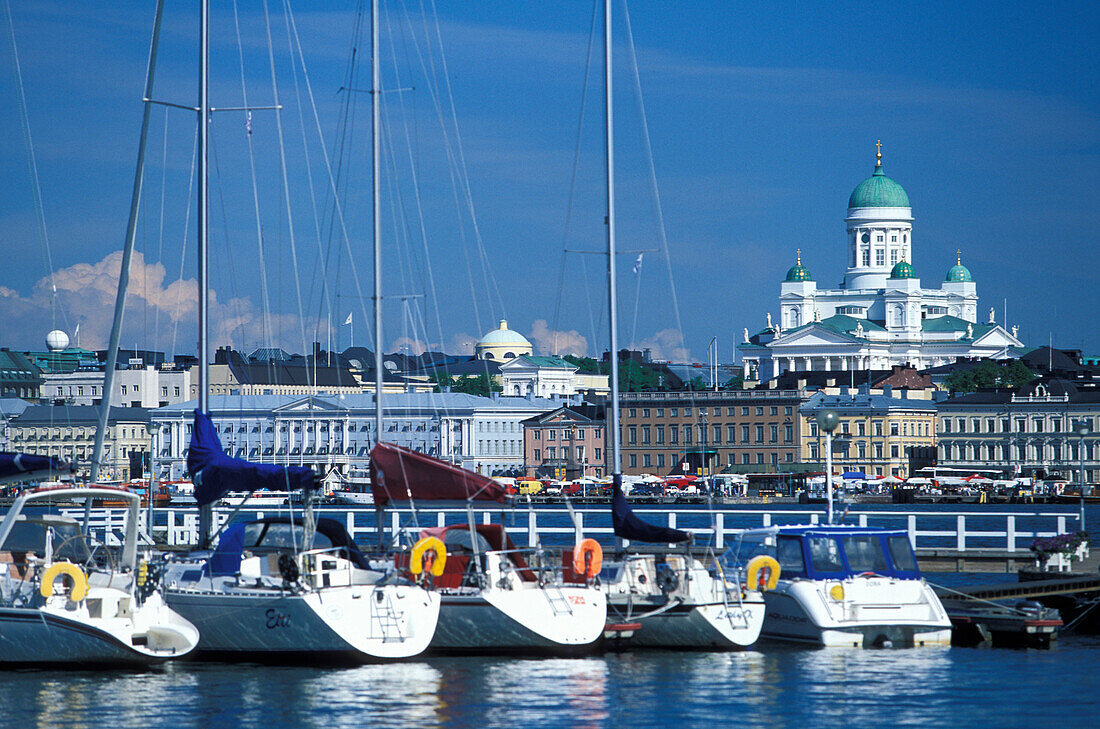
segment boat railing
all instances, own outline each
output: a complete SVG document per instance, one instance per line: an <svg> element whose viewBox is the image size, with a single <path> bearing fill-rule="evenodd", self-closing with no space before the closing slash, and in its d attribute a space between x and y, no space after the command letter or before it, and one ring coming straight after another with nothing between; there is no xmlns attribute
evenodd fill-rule
<svg viewBox="0 0 1100 729"><path fill-rule="evenodd" d="M987 511L892 510L849 511L845 524L904 530L918 554L936 551L958 553L1026 553L1032 540L1080 530L1080 513L1066 510L997 512ZM563 507L545 506L528 510L474 507L475 518L482 524L501 523L515 543L521 547L571 548L582 537L593 537L606 547L629 547L629 541L615 541L609 509L574 508L572 514ZM641 508L634 511L646 521L693 532L695 546L720 552L734 543L743 530L773 526L824 523L824 513L816 510ZM383 529L387 542L399 534L411 545L425 526L443 527L468 522L469 511L463 507L419 509L415 521L408 509L390 509L384 514ZM152 535L173 548L195 544L198 534L198 510L193 507L154 508ZM365 545L378 540L376 509L368 507L317 507L318 515L340 520L353 538ZM124 509L95 510L92 523L110 524L116 532L124 525ZM233 520L249 520L287 513L288 507L275 508L239 509ZM235 510L229 508L214 510L219 527ZM146 530L144 509L140 515L142 532ZM99 513L114 510L113 516Z"/></svg>

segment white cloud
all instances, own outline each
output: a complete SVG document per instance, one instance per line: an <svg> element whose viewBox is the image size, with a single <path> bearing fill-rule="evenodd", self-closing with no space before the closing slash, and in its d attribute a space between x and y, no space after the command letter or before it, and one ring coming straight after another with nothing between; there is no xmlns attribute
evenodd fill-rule
<svg viewBox="0 0 1100 729"><path fill-rule="evenodd" d="M460 332L452 337L450 346L447 352L462 355L473 355L475 350L475 345L479 338L470 335L464 332Z"/></svg>
<svg viewBox="0 0 1100 729"><path fill-rule="evenodd" d="M79 323L79 345L88 349L105 349L109 340L122 257L116 250L97 262L74 264L36 282L27 297L7 287L0 287L0 320L6 327L0 334L6 345L41 349L46 332L55 328L66 330L76 345L75 330ZM166 350L169 354L195 352L197 339L197 285L195 279L181 279L165 283L165 267L159 263L146 263L140 251L133 254L121 346ZM241 296L221 302L214 290L210 294L211 347L229 345L246 350L256 346L280 346L292 351L307 351L308 340L327 338L329 325L326 321L302 320L297 315L273 313L265 317L250 299Z"/></svg>
<svg viewBox="0 0 1100 729"><path fill-rule="evenodd" d="M653 336L630 343L630 349L639 350L649 349L653 360L663 360L678 363L693 362L689 349L684 346L684 336L678 329L668 328L656 332Z"/></svg>
<svg viewBox="0 0 1100 729"><path fill-rule="evenodd" d="M407 337L399 337L391 343L387 351L392 352L399 352L414 355L420 355L429 350L429 345L421 340Z"/></svg>
<svg viewBox="0 0 1100 729"><path fill-rule="evenodd" d="M576 330L561 331L549 329L546 320L538 319L533 322L532 329L529 335L538 354L549 355L561 355L570 354L583 357L588 355L588 340Z"/></svg>

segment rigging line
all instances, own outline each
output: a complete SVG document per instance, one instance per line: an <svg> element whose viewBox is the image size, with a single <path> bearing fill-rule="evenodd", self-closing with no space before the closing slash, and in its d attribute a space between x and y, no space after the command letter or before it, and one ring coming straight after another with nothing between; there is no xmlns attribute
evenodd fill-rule
<svg viewBox="0 0 1100 729"><path fill-rule="evenodd" d="M321 228L321 215L319 214L308 151L306 151L308 177L317 233L318 255L312 276L316 278L318 264L321 270L322 294L330 312L339 308L338 293L337 300L333 302L333 291L339 292L341 247L333 244L335 227L333 206L327 206L325 229L329 232L326 244ZM337 189L341 187L346 162L350 167L350 160L345 159L352 153L347 141L354 128L354 108L357 103L358 94L347 93L344 97L337 123L336 137ZM362 31L364 8L363 0L359 0L354 17L353 28L349 38L348 62L345 68L343 89L354 89L358 59L358 40ZM292 63L296 97L300 105L301 95L296 65ZM299 104L299 123L302 130L303 149L306 150L305 121ZM329 287L329 271L336 271L336 286ZM292 45L288 25L287 44ZM341 320L342 314L337 314L336 322ZM334 248L336 261L332 262Z"/></svg>
<svg viewBox="0 0 1100 729"><path fill-rule="evenodd" d="M419 179L410 137L410 131L405 106L404 95L399 94L397 107L405 134L406 150L409 160L411 184L413 192L413 199L416 206L416 218L419 229L421 243L423 247L424 273L426 273L428 286L435 312L439 338L442 347L443 335L442 322L429 249L424 215L419 186ZM390 37L391 64L396 77L397 88L403 88L396 56L393 28L387 14L386 21ZM405 10L403 3L401 8Z"/></svg>
<svg viewBox="0 0 1100 729"><path fill-rule="evenodd" d="M261 316L261 341L267 346L272 335L269 316L271 311L267 280L264 236L257 180L254 144L250 124L246 136L249 161L252 194L254 207L257 241L257 247L262 309ZM245 68L238 10L238 2L234 0L232 4L240 73L240 80L243 106L249 108L249 100L245 76Z"/></svg>
<svg viewBox="0 0 1100 729"><path fill-rule="evenodd" d="M554 331L559 330L561 323L560 314L564 296L564 285L569 239L571 231L579 166L580 153L592 60L594 49L599 0L594 0L593 7L588 48L586 59L579 114L567 203L566 217L563 235L561 263L558 280L558 284L553 323ZM591 298L587 294L588 287L586 285L586 299L591 309Z"/></svg>
<svg viewBox="0 0 1100 729"><path fill-rule="evenodd" d="M166 211L166 179L168 165L167 161L168 147L169 107L164 108L164 128L162 144L162 167L159 224L158 237L157 259L158 264L163 260L164 250L164 238ZM161 306L157 305L154 311L154 328L156 344L162 346L160 339L159 319Z"/></svg>
<svg viewBox="0 0 1100 729"><path fill-rule="evenodd" d="M483 276L497 298L502 316L506 316L506 311L500 289L492 269L479 227L471 189L454 99L440 29L439 19L434 0L429 0L435 24L435 29L443 80L455 135L456 145L460 163L459 167L465 198L481 260ZM489 307L492 313L491 298Z"/></svg>
<svg viewBox="0 0 1100 729"><path fill-rule="evenodd" d="M636 95L635 97L639 112L644 142L643 148L647 165L657 221L657 230L660 246L663 250L668 275L674 319L681 338L681 346L685 344L680 312L671 262L663 213L653 158L651 139L649 131L637 60L636 50L626 0L623 0L623 13L629 46L631 67ZM693 391L689 390L688 398L694 402L695 398Z"/></svg>
<svg viewBox="0 0 1100 729"><path fill-rule="evenodd" d="M296 51L296 57L301 66L303 79L306 86L315 128L321 147L327 178L334 201L334 206L342 237L350 260L354 260L343 210L336 193L335 181L328 151L321 128L319 114L308 72L296 23L288 3L285 4L293 38L293 51ZM373 334L373 322L366 316L365 299L357 269L352 265L350 268L365 320L367 320L368 334Z"/></svg>
<svg viewBox="0 0 1100 729"><path fill-rule="evenodd" d="M198 125L195 125L193 141L193 148L190 156L191 166L189 177L188 191L185 201L185 215L181 248L179 273L176 280L182 285L176 295L175 309L173 316L173 329L171 343L172 352L175 352L178 339L179 324L182 316L181 309L184 302L184 297L182 293L182 287L185 265L192 206L192 197L194 193L194 186L198 156L197 152L199 132ZM196 288L196 306L199 293Z"/></svg>
<svg viewBox="0 0 1100 729"><path fill-rule="evenodd" d="M6 0L5 4L7 15L16 80L19 91L18 104L28 155L27 161L32 180L32 192L36 215L38 231L46 253L46 277L50 280L51 300L51 327L56 329L56 318L59 309L67 330L69 322L65 312L59 305L52 254L45 218L44 205L28 110L25 90L10 0Z"/></svg>
<svg viewBox="0 0 1100 729"><path fill-rule="evenodd" d="M466 264L466 271L471 297L470 302L472 306L476 325L479 331L485 331L485 326L481 318L478 292L474 282L473 273L465 224L462 215L462 205L459 199L458 187L459 183L456 177L457 162L439 98L436 79L438 74L435 68L434 58L431 53L427 53L428 61L427 67L418 46L414 46L417 50L417 59L425 78L429 97L432 102L444 141L444 148L448 162L448 172L451 179L452 193L456 209L457 227L462 245L462 249ZM428 31L426 14L422 0L420 4L422 24L426 43L430 43L430 35ZM410 26L410 34L415 36L415 32Z"/></svg>
<svg viewBox="0 0 1100 729"><path fill-rule="evenodd" d="M301 331L303 349L307 343L299 277L295 234L287 170L284 135L278 83L277 83L268 1L263 0L262 4L267 42L273 97L273 105L277 107L275 112L277 135L279 144L280 166L286 209L287 220L298 309L299 327ZM314 380L316 386L316 362L315 360Z"/></svg>

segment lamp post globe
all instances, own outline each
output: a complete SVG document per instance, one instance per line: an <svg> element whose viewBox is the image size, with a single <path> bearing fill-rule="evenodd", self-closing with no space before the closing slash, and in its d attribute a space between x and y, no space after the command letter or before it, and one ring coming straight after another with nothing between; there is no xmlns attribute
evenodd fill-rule
<svg viewBox="0 0 1100 729"><path fill-rule="evenodd" d="M827 433L833 432L839 423L839 416L835 410L821 410L816 415L816 421L820 429Z"/></svg>
<svg viewBox="0 0 1100 729"><path fill-rule="evenodd" d="M832 486L832 434L839 422L839 416L835 410L825 409L817 412L815 419L819 427L826 435L826 489L827 511L827 523L832 525L834 516L833 509Z"/></svg>

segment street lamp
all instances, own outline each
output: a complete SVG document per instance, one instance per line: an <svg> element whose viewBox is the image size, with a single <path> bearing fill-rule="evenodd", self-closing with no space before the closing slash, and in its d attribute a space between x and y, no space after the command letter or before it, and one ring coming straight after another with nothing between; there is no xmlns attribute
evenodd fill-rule
<svg viewBox="0 0 1100 729"><path fill-rule="evenodd" d="M826 433L826 482L827 516L828 525L833 523L832 468L832 434L839 423L839 416L835 410L821 410L816 415L816 421L820 430Z"/></svg>
<svg viewBox="0 0 1100 729"><path fill-rule="evenodd" d="M1080 516L1080 527L1081 531L1085 531L1085 481L1084 470L1085 454L1084 445L1085 437L1092 433L1092 428L1090 422L1086 420L1079 420L1074 423L1074 431L1079 437L1079 457L1080 461L1079 476Z"/></svg>

